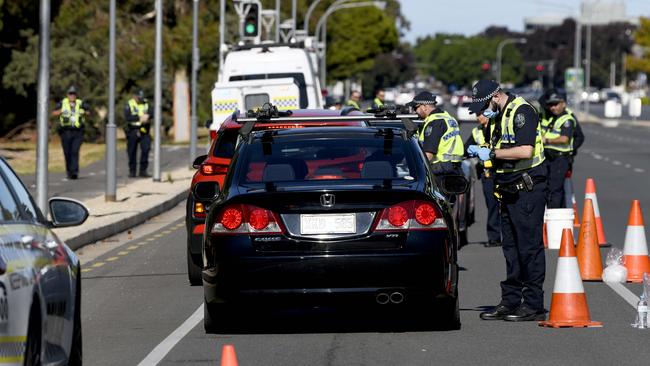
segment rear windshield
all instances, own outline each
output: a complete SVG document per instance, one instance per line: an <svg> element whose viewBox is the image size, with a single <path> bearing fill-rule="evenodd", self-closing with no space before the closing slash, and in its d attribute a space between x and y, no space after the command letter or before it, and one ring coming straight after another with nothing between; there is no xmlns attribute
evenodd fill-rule
<svg viewBox="0 0 650 366"><path fill-rule="evenodd" d="M314 181L327 180L362 180L366 179L395 180L415 180L414 158L408 143L397 136L393 139L386 139L382 136L367 138L342 138L276 139L262 142L258 139L248 148L242 166L245 183Z"/></svg>
<svg viewBox="0 0 650 366"><path fill-rule="evenodd" d="M212 154L216 157L225 158L231 158L234 154L235 149L238 135L238 130L234 129L225 129L219 133L215 147Z"/></svg>

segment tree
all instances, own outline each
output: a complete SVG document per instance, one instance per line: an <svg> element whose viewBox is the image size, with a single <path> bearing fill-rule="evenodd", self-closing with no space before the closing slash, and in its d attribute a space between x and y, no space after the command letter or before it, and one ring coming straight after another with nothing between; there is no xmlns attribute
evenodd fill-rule
<svg viewBox="0 0 650 366"><path fill-rule="evenodd" d="M641 18L639 27L634 34L634 39L636 44L641 47L641 49L638 56L634 56L627 58L627 66L629 71L633 72L650 73L650 18Z"/></svg>

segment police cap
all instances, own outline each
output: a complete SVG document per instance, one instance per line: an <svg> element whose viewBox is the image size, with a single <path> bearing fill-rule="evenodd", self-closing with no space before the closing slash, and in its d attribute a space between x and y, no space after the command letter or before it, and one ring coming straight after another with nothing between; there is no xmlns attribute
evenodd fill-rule
<svg viewBox="0 0 650 366"><path fill-rule="evenodd" d="M144 100L145 99L145 95L144 90L140 89L134 92L135 97L136 95L140 100Z"/></svg>
<svg viewBox="0 0 650 366"><path fill-rule="evenodd" d="M552 89L549 93L546 99L547 104L552 104L561 102L566 101L566 96L561 92L556 89Z"/></svg>
<svg viewBox="0 0 650 366"><path fill-rule="evenodd" d="M469 106L470 113L479 114L487 105L491 99L500 89L499 84L492 80L482 79L475 84L472 89L472 102Z"/></svg>
<svg viewBox="0 0 650 366"><path fill-rule="evenodd" d="M436 100L436 96L430 92L424 91L417 94L412 101L406 104L408 106L415 107L418 105L435 105L437 101Z"/></svg>
<svg viewBox="0 0 650 366"><path fill-rule="evenodd" d="M68 88L67 93L68 94L75 94L76 96L77 92L76 89L74 85L72 85Z"/></svg>

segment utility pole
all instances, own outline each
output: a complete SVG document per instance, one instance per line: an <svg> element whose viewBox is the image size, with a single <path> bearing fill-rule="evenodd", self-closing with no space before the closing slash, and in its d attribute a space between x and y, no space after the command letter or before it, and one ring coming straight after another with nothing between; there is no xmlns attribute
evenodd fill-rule
<svg viewBox="0 0 650 366"><path fill-rule="evenodd" d="M37 104L37 133L38 137L37 152L36 180L37 192L37 203L43 215L47 218L48 212L48 143L49 129L48 125L49 109L49 91L50 27L51 16L50 13L50 0L40 0L40 28L39 47L40 51L38 81Z"/></svg>
<svg viewBox="0 0 650 366"><path fill-rule="evenodd" d="M189 163L191 167L196 154L197 146L197 96L198 98L197 89L197 77L199 65L198 31L198 22L199 0L193 0L193 37L192 56L191 79L191 98L190 143L190 159Z"/></svg>
<svg viewBox="0 0 650 366"><path fill-rule="evenodd" d="M281 0L276 0L275 9L277 15L275 27L275 42L278 43L280 42L280 31L281 15L280 10L281 12Z"/></svg>
<svg viewBox="0 0 650 366"><path fill-rule="evenodd" d="M581 46L582 48L581 30L582 26L580 17L581 17L580 11L576 16L575 36L574 57L574 69L578 70L582 67L581 62ZM580 92L581 94L580 88L576 88L574 96L575 101L574 106L578 113L580 109ZM577 84L583 84L582 82Z"/></svg>
<svg viewBox="0 0 650 366"><path fill-rule="evenodd" d="M297 22L297 0L292 0L292 17L293 21L292 28L291 38L295 38L296 34Z"/></svg>
<svg viewBox="0 0 650 366"><path fill-rule="evenodd" d="M156 5L155 9L156 15L155 28L155 81L154 104L154 129L155 133L154 148L154 163L153 182L161 182L161 139L162 127L161 129L162 119L161 113L162 95L162 16L163 0L156 0Z"/></svg>
<svg viewBox="0 0 650 366"><path fill-rule="evenodd" d="M115 112L115 48L116 26L116 0L110 0L109 41L109 84L108 107L108 119L106 127L106 184L105 201L116 202L116 135Z"/></svg>
<svg viewBox="0 0 650 366"><path fill-rule="evenodd" d="M225 34L226 30L225 21L226 5L225 0L220 0L219 24L219 70L218 75L221 75L221 69L223 66L224 61L225 43Z"/></svg>
<svg viewBox="0 0 650 366"><path fill-rule="evenodd" d="M585 73L585 89L589 92L590 86L591 62L591 49L592 27L591 20L586 27L586 47L585 54L586 52ZM585 114L589 115L589 98L586 98L585 103Z"/></svg>

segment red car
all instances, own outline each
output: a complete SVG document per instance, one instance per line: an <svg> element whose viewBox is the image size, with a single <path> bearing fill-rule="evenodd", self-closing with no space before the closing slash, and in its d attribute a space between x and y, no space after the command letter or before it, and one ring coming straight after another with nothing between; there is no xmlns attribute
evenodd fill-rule
<svg viewBox="0 0 650 366"><path fill-rule="evenodd" d="M234 153L240 129L243 125L237 122L237 117L244 116L233 114L224 121L212 141L207 155L203 155L196 158L193 165L197 170L192 179L190 191L193 192L196 185L201 182L218 182L219 186L223 186L224 180ZM187 201L186 225L187 231L187 255L188 277L191 285L201 285L202 249L202 241L207 207L209 202L196 201L191 193L189 193ZM367 126L364 121L347 121L343 118L339 120L318 121L317 117L346 116L345 110L293 110L290 117L291 122L283 121L277 121L259 122L254 125L254 130L265 130L333 126ZM362 114L354 109L349 115Z"/></svg>

